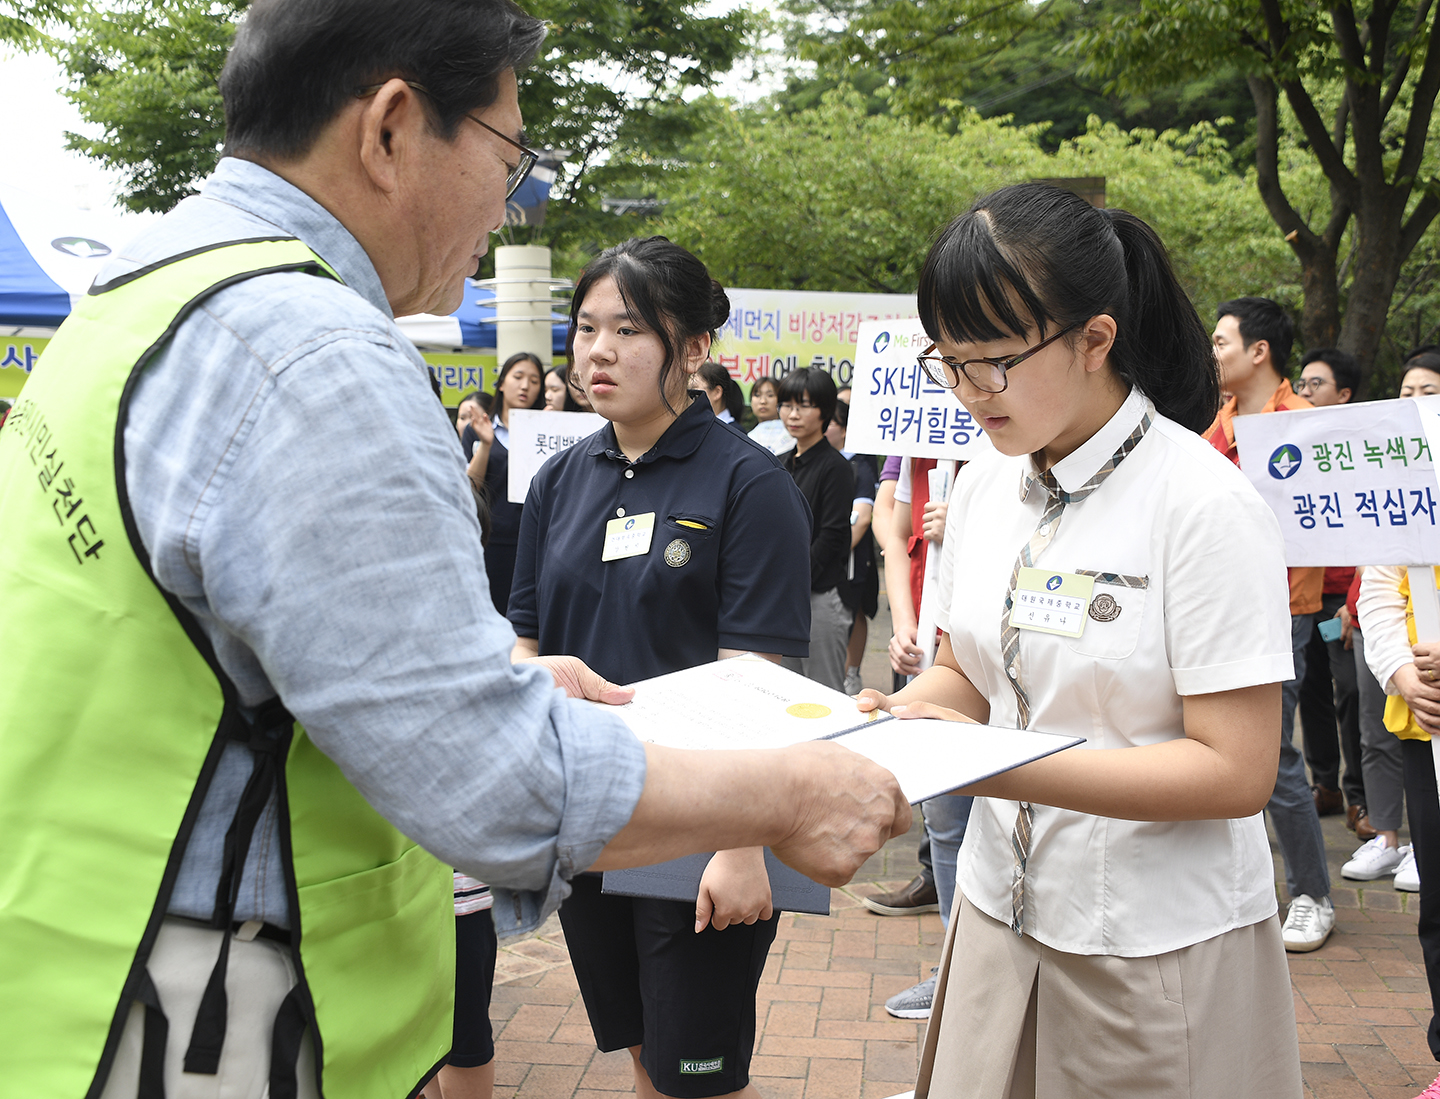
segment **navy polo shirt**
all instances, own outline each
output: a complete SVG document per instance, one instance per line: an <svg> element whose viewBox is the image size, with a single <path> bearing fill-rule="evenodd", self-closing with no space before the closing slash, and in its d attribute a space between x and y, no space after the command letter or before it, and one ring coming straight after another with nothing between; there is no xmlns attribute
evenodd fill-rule
<svg viewBox="0 0 1440 1099"><path fill-rule="evenodd" d="M631 463L618 448L612 424L547 462L533 480L524 508L508 616L518 636L537 639L541 655L575 655L612 682L628 683L713 661L721 648L806 656L809 642L810 513L792 478L769 451L716 419L702 393L644 456ZM648 553L607 562L601 560L609 520L654 513L654 531Z"/></svg>

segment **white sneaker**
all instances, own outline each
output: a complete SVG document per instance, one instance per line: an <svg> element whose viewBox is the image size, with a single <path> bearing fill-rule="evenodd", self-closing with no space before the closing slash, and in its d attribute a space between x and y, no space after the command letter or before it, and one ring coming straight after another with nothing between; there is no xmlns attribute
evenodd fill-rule
<svg viewBox="0 0 1440 1099"><path fill-rule="evenodd" d="M1332 903L1328 897L1318 901L1307 895L1303 894L1293 899L1286 919L1282 928L1282 936L1285 949L1291 952L1309 952L1317 949L1325 943L1334 926L1334 913Z"/></svg>
<svg viewBox="0 0 1440 1099"><path fill-rule="evenodd" d="M863 680L858 670L852 671L847 670L843 680L843 692L852 697L858 695L864 688Z"/></svg>
<svg viewBox="0 0 1440 1099"><path fill-rule="evenodd" d="M1342 866L1341 874L1345 879L1368 881L1393 874L1402 861L1402 854L1400 850L1386 846L1385 836L1377 835L1357 849L1351 859Z"/></svg>
<svg viewBox="0 0 1440 1099"><path fill-rule="evenodd" d="M1402 855L1402 859L1395 872L1394 886L1397 890L1409 892L1418 892L1420 888L1420 879L1412 844L1398 848Z"/></svg>

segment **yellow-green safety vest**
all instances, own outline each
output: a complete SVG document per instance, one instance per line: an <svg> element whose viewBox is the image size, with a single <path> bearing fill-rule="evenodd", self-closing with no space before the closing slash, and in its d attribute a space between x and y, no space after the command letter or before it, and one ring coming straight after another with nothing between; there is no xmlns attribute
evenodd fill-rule
<svg viewBox="0 0 1440 1099"><path fill-rule="evenodd" d="M240 834L253 825L272 784L277 793L290 910L290 951L300 982L280 1010L271 1095L291 1091L301 1032L313 1036L320 1093L330 1099L391 1099L414 1094L451 1048L455 931L450 871L382 819L276 702L248 721L197 620L155 583L126 492L124 429L134 383L185 317L211 294L245 279L286 271L336 277L308 248L291 238L227 243L145 268L91 290L46 349L0 435L0 978L0 1090L20 1097L99 1097L133 1003L159 1018L159 1006L145 966L165 913L182 854L223 749L231 738L250 743L258 763L236 819ZM213 1071L224 1032L224 998L208 994L186 1055L186 1071ZM155 1060L146 1048L141 1094L155 1085ZM229 927L232 913L218 900L215 924Z"/></svg>

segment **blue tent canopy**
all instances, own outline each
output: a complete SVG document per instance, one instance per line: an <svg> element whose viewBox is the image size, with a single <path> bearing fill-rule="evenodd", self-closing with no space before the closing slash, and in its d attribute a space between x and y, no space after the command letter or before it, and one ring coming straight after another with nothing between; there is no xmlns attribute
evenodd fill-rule
<svg viewBox="0 0 1440 1099"><path fill-rule="evenodd" d="M4 209L0 207L0 324L18 326L57 327L71 311L71 296L44 271L21 239Z"/></svg>

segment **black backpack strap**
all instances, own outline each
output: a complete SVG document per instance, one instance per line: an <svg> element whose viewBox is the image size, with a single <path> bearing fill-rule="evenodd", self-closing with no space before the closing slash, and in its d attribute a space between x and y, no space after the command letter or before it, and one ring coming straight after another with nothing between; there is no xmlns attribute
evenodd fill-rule
<svg viewBox="0 0 1440 1099"><path fill-rule="evenodd" d="M140 1060L137 1099L165 1099L164 1061L168 1037L168 1020L164 1012L156 989L148 972L142 971L143 975L138 987L135 999L145 1007L142 1051Z"/></svg>
<svg viewBox="0 0 1440 1099"><path fill-rule="evenodd" d="M307 1022L301 1000L301 987L296 985L283 1000L277 1012L272 1033L271 1062L269 1092L270 1099L298 1099L298 1079L297 1066Z"/></svg>
<svg viewBox="0 0 1440 1099"><path fill-rule="evenodd" d="M261 705L252 724L238 729L235 738L247 744L254 755L254 766L241 797L226 837L212 926L223 933L220 951L201 1000L184 1063L185 1072L212 1075L217 1073L228 1021L228 1000L225 988L232 924L245 864L256 825L278 785L279 770L283 765L293 731L294 719L276 697Z"/></svg>

